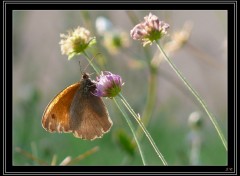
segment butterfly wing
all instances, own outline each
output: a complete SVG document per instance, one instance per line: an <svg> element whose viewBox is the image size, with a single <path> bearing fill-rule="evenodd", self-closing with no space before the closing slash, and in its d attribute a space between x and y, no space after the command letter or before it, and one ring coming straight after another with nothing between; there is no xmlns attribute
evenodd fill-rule
<svg viewBox="0 0 240 176"><path fill-rule="evenodd" d="M80 87L80 83L76 83L66 88L54 97L53 100L49 103L44 112L42 119L42 125L44 129L50 132L72 132L69 122L70 117L69 116L69 112L72 101L75 94L79 88Z"/></svg>
<svg viewBox="0 0 240 176"><path fill-rule="evenodd" d="M87 87L85 83L83 83L82 85L81 83L80 91L77 91L73 100L74 103L71 105L70 112L70 127L73 131L74 136L80 138L84 139L93 140L96 138L100 138L104 135L103 134L109 131L112 125L112 122L108 114L108 112L101 98L93 95L90 91L86 91L86 87ZM85 92L84 90L85 87Z"/></svg>

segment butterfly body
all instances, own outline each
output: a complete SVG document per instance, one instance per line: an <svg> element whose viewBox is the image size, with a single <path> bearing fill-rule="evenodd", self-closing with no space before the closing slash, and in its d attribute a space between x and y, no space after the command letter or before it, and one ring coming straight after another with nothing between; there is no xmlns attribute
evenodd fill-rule
<svg viewBox="0 0 240 176"><path fill-rule="evenodd" d="M101 98L93 95L93 93L96 87L94 82L91 81L88 74L84 73L80 82L69 86L62 91L49 103L44 112L42 119L42 125L44 129L50 132L67 132L65 133L72 132L75 137L85 139L91 140L102 137L104 133L108 132L112 126L112 122L110 118L107 110Z"/></svg>

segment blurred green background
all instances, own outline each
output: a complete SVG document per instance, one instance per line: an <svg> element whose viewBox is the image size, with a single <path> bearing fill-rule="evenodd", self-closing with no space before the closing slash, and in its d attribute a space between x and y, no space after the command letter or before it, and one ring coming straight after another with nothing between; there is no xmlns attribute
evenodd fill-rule
<svg viewBox="0 0 240 176"><path fill-rule="evenodd" d="M13 143L13 165L34 165L59 164L68 156L73 158L82 157L71 165L143 165L138 150L133 151L128 141L132 139L132 134L125 120L111 99L104 99L113 123L111 131L103 136L103 138L92 141L86 141L76 138L71 134L49 133L42 128L41 121L42 115L46 106L55 95L66 87L80 80L81 76L79 64L81 60L81 68L84 69L88 63L82 55L68 62L67 56L61 55L59 43L60 39L60 34L80 26L87 28L92 36L96 36L98 43L88 51L91 57L100 52L102 54L95 58L94 62L103 69L121 75L125 83L122 92L136 112L142 115L146 102L149 83L149 70L146 64L146 50L148 50L150 59L156 55L157 49L155 45L143 48L139 42L131 39L129 34L131 29L137 24L132 22L136 16L136 22L143 21L143 17L148 15L150 11L58 11L43 11L14 11L13 18ZM187 21L193 24L190 36L186 44L170 55L173 61L204 100L216 118L226 137L227 135L227 11L151 11L162 20L170 24L168 34L160 43L169 41L174 32L181 30ZM157 78L157 93L151 119L147 128L169 165L191 165L192 137L194 131L188 124L189 115L193 112L197 111L201 113L202 125L197 134L201 141L198 165L227 165L227 155L215 129L203 110L166 62L160 62ZM105 44L95 25L96 19L101 16L112 22L112 28L117 31L122 31L126 33L126 46L119 48L118 52L112 53L111 46ZM161 161L157 156L146 138L142 138L141 144L148 165L162 165ZM90 73L95 73L89 65L86 71ZM95 80L96 74L92 74L91 78ZM94 148L98 148L93 152L87 153Z"/></svg>

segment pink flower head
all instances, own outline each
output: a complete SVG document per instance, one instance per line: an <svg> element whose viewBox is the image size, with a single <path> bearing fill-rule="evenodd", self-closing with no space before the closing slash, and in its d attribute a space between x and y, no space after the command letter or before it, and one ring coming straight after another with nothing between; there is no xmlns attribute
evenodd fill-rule
<svg viewBox="0 0 240 176"><path fill-rule="evenodd" d="M138 24L133 28L130 32L131 37L135 40L140 40L143 42L143 46L145 46L148 44L152 44L152 42L157 40L159 39L166 34L167 34L167 29L169 28L169 24L165 23L164 21L160 21L157 16L156 16L151 13L149 13L149 15L145 17L144 18L145 21Z"/></svg>
<svg viewBox="0 0 240 176"><path fill-rule="evenodd" d="M109 97L111 98L116 96L120 93L122 86L123 85L121 76L110 73L112 72L104 71L103 73L102 71L100 77L97 77L97 81L95 82L96 84L96 88L94 94L95 96L104 97Z"/></svg>

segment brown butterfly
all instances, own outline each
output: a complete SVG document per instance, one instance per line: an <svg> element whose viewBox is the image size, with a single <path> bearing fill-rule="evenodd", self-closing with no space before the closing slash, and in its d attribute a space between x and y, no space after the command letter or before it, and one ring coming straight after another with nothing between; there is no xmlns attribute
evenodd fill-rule
<svg viewBox="0 0 240 176"><path fill-rule="evenodd" d="M43 114L42 121L42 125L44 129L50 132L63 132L67 133L72 132L75 137L89 140L93 140L96 138L102 138L103 134L108 132L112 126L112 122L110 118L107 110L101 98L92 94L96 88L95 83L90 79L88 74L84 73L80 82L71 85L56 95L48 105L45 110Z"/></svg>

